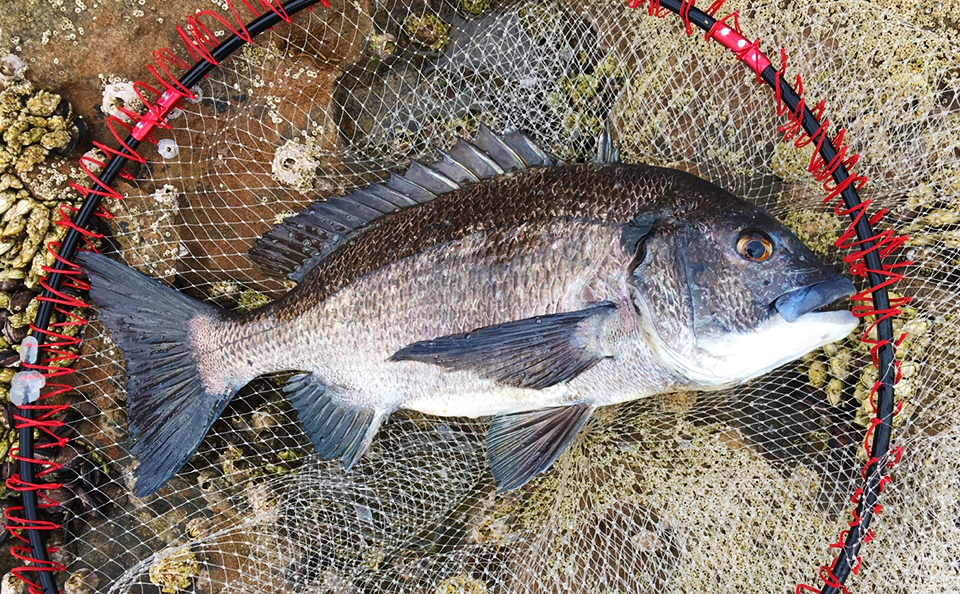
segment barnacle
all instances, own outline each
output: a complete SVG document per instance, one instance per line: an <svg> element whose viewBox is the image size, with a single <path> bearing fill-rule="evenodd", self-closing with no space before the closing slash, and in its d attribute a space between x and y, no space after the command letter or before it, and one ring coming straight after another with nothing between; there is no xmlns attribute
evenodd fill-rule
<svg viewBox="0 0 960 594"><path fill-rule="evenodd" d="M8 54L0 58L0 84L10 84L21 79L27 68L26 63L18 56L14 54Z"/></svg>
<svg viewBox="0 0 960 594"><path fill-rule="evenodd" d="M490 0L460 0L460 6L467 12L474 15L478 15L482 13L490 7Z"/></svg>
<svg viewBox="0 0 960 594"><path fill-rule="evenodd" d="M193 552L187 547L165 549L157 554L154 562L150 567L148 573L150 581L161 588L165 594L175 594L180 591L189 589L195 577L199 576L200 572L199 562Z"/></svg>
<svg viewBox="0 0 960 594"><path fill-rule="evenodd" d="M105 85L103 93L102 108L103 112L109 115L116 117L125 122L130 122L133 120L123 110L136 113L143 110L145 106L134 88L133 83L125 80L115 80Z"/></svg>
<svg viewBox="0 0 960 594"><path fill-rule="evenodd" d="M18 594L25 591L25 586L21 578L16 575L12 572L7 572L0 581L0 592L7 593Z"/></svg>
<svg viewBox="0 0 960 594"><path fill-rule="evenodd" d="M64 594L95 594L96 590L100 583L99 577L91 570L87 568L83 568L70 575L64 584Z"/></svg>
<svg viewBox="0 0 960 594"><path fill-rule="evenodd" d="M179 148L175 140L167 138L158 141L157 146L158 155L165 159L171 159L176 158L179 154Z"/></svg>
<svg viewBox="0 0 960 594"><path fill-rule="evenodd" d="M394 36L388 33L383 34L375 33L371 33L369 40L371 53L379 60L383 60L396 53L396 40Z"/></svg>
<svg viewBox="0 0 960 594"><path fill-rule="evenodd" d="M243 450L235 446L231 446L219 455L220 462L223 469L224 479L233 484L244 484L250 476L250 466L249 462L244 456Z"/></svg>
<svg viewBox="0 0 960 594"><path fill-rule="evenodd" d="M433 594L487 594L488 590L486 584L482 581L466 574L458 574L447 579L438 584L433 590Z"/></svg>
<svg viewBox="0 0 960 594"><path fill-rule="evenodd" d="M302 194L312 190L317 176L317 168L319 164L314 154L315 146L311 138L304 142L293 139L286 142L277 149L272 164L272 171L273 177L277 182L294 188Z"/></svg>

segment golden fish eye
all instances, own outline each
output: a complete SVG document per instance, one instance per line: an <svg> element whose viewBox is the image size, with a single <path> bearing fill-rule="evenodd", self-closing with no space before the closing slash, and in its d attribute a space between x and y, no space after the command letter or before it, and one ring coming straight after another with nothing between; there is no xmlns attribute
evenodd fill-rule
<svg viewBox="0 0 960 594"><path fill-rule="evenodd" d="M766 260L772 255L774 246L772 241L767 235L757 231L744 231L740 235L737 241L737 252L744 258L751 261L761 262Z"/></svg>

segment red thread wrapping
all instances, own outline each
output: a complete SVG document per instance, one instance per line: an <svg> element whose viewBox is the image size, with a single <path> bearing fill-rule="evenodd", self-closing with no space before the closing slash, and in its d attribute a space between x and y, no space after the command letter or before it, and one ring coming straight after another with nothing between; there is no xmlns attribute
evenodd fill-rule
<svg viewBox="0 0 960 594"><path fill-rule="evenodd" d="M734 53L736 57L754 71L759 80L760 73L772 63L759 49L759 39L750 42L743 36L739 26L738 17L739 13L736 11L720 19L717 20L705 36L716 41ZM731 27L726 22L732 16L735 24ZM687 24L689 36L689 17L684 19ZM719 8L719 4L715 3L716 8L710 7L715 10Z"/></svg>
<svg viewBox="0 0 960 594"><path fill-rule="evenodd" d="M892 342L871 338L871 334L882 321L899 316L911 297L890 298L888 307L879 310L873 305L872 292L882 288L889 288L903 279L902 268L911 265L910 261L882 263L879 270L869 268L864 257L869 253L876 252L881 262L898 252L909 238L888 229L861 240L856 235L856 225L869 211L873 201L866 199L853 208L845 208L841 195L848 188L861 189L867 181L866 177L852 173L839 184L831 177L842 166L850 173L860 158L845 143L845 129L841 128L831 140L837 155L827 163L818 153L827 140L831 121L823 117L826 109L823 100L810 110L821 124L813 134L807 134L802 125L802 117L806 107L802 78L798 73L794 88L800 100L796 109L790 110L783 101L781 83L785 79L787 60L786 51L780 48L781 63L774 87L777 116L786 116L787 122L777 128L784 142L791 142L799 149L813 144L813 150L807 170L826 192L824 204L839 198L834 209L835 215L851 219L835 243L836 248L849 252L842 258L852 275L865 279L872 274L879 276L883 281L854 295L852 313L859 318L873 318L870 324L863 332L860 339L869 346L873 365L879 370L878 352L888 346L897 349L906 336L902 333ZM759 50L759 39L749 43L742 34L738 20L739 12L735 11L717 20L705 36L730 50L759 77L761 72L772 63ZM863 439L868 460L861 472L864 479L881 460L873 456L871 444L873 433L882 420L878 418L874 397L882 383L878 379L871 391L870 400L875 416ZM818 575L824 584L848 594L848 590L832 572L833 564L821 566ZM689 14L695 0L683 0L679 14L688 35L692 32ZM903 448L891 448L885 465L890 468L899 461ZM882 209L867 218L872 229L881 223L888 211ZM661 17L660 0L649 0L648 14ZM863 520L855 506L851 515L850 528L858 528ZM849 531L844 530L830 548L841 549ZM799 583L794 592L820 592L818 588ZM725 0L715 0L706 13L714 16ZM900 362L894 357L894 384L901 379ZM860 504L863 490L859 488L851 499L856 507ZM892 479L886 474L879 482L880 493ZM873 530L866 530L862 543L873 541ZM639 8L642 0L628 0L628 8ZM861 560L858 556L851 572L859 573ZM875 515L883 509L878 503L871 511ZM894 416L900 413L902 406L899 402L894 411ZM732 17L733 25L727 23Z"/></svg>
<svg viewBox="0 0 960 594"><path fill-rule="evenodd" d="M31 428L49 438L49 442L35 445L35 450L63 447L70 440L56 435L55 430L64 424L56 417L69 408L69 404L54 404L52 400L71 391L72 385L49 381L74 372L69 366L80 356L71 350L81 343L80 333L73 337L64 333L67 329L85 325L88 321L74 310L88 307L84 302L69 293L87 291L88 285L80 280L81 272L78 266L59 255L60 242L51 242L45 248L66 268L60 271L48 266L43 267L44 277L39 281L47 296L39 296L39 300L54 303L55 317L46 328L30 327L32 332L43 336L38 363L23 367L41 371L47 379L44 392L37 402L20 408L32 410L34 418L28 419L19 414L15 415L15 429ZM127 134L139 141L157 142L150 133L156 128L170 129L165 117L185 98L195 99L197 95L181 84L173 70L185 72L191 65L164 47L152 52L153 63L146 66L159 87L140 82L134 83L134 89L146 107L145 113L139 114L120 108L134 125L112 116L106 122L118 149L95 141L94 146L109 158L118 157L137 163L146 162L126 141ZM22 515L23 505L4 510L8 529L16 541L11 547L11 555L25 563L11 571L27 585L29 594L43 594L42 586L33 579L38 572L59 572L65 569L60 563L34 559L27 535L28 531L53 531L62 528L56 522L45 520L29 521ZM188 54L196 60L202 59L215 64L211 51L220 41L210 28L218 29L215 23L248 42L253 40L232 0L227 0L232 21L212 11L202 11L189 18L186 30L178 26L177 31ZM122 199L117 191L102 183L96 172L107 164L89 155L79 158L80 167L90 180L90 188L71 182L70 186L84 198L94 195ZM40 510L59 506L44 492L60 488L62 484L39 481L25 482L17 472L5 482L11 490L37 493ZM79 232L84 242L80 249L95 250L94 242L103 236L73 224L70 214L78 212L76 207L61 204L58 225ZM248 0L240 0L255 19L269 10L286 22L291 21L279 0L257 0L256 5ZM14 460L27 462L36 466L35 478L40 479L61 469L61 465L38 457L24 458L14 449L11 454ZM58 290L50 286L48 279L51 273L60 273L64 279ZM94 214L102 218L113 218L101 204ZM125 170L119 172L120 178L133 179ZM57 548L47 547L48 555L56 552ZM323 7L329 7L327 0L321 0ZM157 98L155 102L149 101L148 96Z"/></svg>

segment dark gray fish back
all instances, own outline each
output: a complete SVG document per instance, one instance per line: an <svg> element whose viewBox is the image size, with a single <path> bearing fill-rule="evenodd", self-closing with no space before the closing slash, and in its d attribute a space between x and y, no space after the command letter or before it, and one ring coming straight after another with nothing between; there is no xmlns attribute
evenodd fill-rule
<svg viewBox="0 0 960 594"><path fill-rule="evenodd" d="M598 223L625 224L646 210L671 211L678 215L690 210L734 208L744 202L705 181L684 172L641 165L584 163L580 164L527 169L498 176L439 196L429 201L382 216L338 246L305 274L299 286L255 315L272 315L281 320L298 316L354 280L399 260L478 232L485 233L490 239L490 250L496 250L496 237L525 225L540 225L558 219L594 221Z"/></svg>

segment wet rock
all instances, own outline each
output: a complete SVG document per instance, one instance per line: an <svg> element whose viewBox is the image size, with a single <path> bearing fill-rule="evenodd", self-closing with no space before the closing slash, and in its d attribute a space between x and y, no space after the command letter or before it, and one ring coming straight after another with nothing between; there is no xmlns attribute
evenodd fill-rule
<svg viewBox="0 0 960 594"><path fill-rule="evenodd" d="M344 174L337 155L337 131L330 118L330 107L338 71L309 56L286 60L284 69L277 68L266 54L263 64L252 63L250 76L259 84L242 101L247 104L231 119L217 119L214 129L182 135L178 140L181 150L181 160L202 164L194 174L195 183L184 189L178 227L183 250L178 267L188 282L199 285L221 282L236 282L274 297L288 290L288 283L252 266L245 255L257 239L278 223L281 217L324 197L345 192L351 178ZM266 167L237 168L236 163L266 163ZM230 104L242 102L237 95L225 98ZM207 94L214 97L212 88Z"/></svg>

